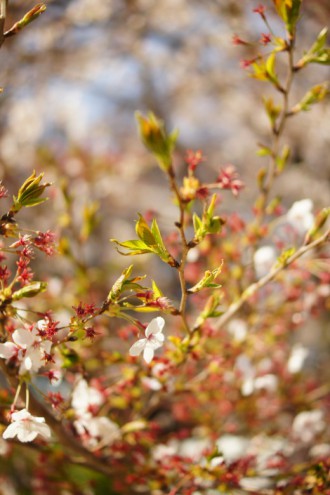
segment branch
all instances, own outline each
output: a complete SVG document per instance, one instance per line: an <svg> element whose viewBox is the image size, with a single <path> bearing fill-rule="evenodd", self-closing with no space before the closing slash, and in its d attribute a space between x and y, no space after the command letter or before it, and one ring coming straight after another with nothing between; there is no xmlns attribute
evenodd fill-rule
<svg viewBox="0 0 330 495"><path fill-rule="evenodd" d="M6 19L7 3L8 0L0 0L0 47L1 47L5 39L4 32L4 28Z"/></svg>
<svg viewBox="0 0 330 495"><path fill-rule="evenodd" d="M55 418L46 405L41 403L37 398L30 394L30 404L29 411L35 415L44 417L47 425L50 427L67 455L71 453L80 459L70 459L70 462L82 464L95 470L107 476L113 476L113 472L110 466L106 464L105 458L98 457L81 445L68 429L65 429L63 423L59 420ZM17 389L18 381L16 377L10 374L4 362L0 359L0 368L5 376L10 387Z"/></svg>
<svg viewBox="0 0 330 495"><path fill-rule="evenodd" d="M324 234L314 241L301 247L290 257L286 260L284 264L272 269L268 274L263 277L257 282L250 285L242 294L238 301L232 303L228 308L216 322L214 327L217 331L224 326L238 311L249 298L266 285L277 277L277 275L299 258L303 256L304 254L321 245L327 241L330 235L330 228Z"/></svg>

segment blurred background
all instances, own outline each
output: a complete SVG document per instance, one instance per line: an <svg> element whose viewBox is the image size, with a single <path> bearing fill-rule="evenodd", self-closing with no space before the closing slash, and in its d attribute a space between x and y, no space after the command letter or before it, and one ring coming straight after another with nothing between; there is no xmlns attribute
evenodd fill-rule
<svg viewBox="0 0 330 495"><path fill-rule="evenodd" d="M177 171L183 170L185 149L202 149L207 159L200 172L203 179L213 181L222 166L232 162L247 185L238 202L228 194L222 207L223 211L239 210L245 214L256 192L255 180L258 169L265 164L264 159L256 156L257 142L269 143L268 122L261 104L261 95L271 96L270 87L247 76L239 61L251 56L251 50L232 44L233 34L256 43L267 29L258 15L252 11L257 5L255 1L222 0L54 0L47 2L47 11L19 35L7 40L1 51L1 85L4 89L0 102L0 161L3 181L12 192L34 170L45 171L47 180L54 182L52 207L45 205L31 216L31 226L46 229L56 227L74 229L70 214L78 226L88 212L99 211L99 235L89 245L86 256L89 264L99 264L117 256L108 239L113 236L121 240L132 238L137 211L158 210L161 214L160 223L163 228L172 228L176 213L161 173L137 137L134 111L153 111L165 121L169 131L175 127L180 130L176 160ZM288 207L297 199L311 197L317 209L330 203L330 99L289 122L286 138L292 149L291 167L275 185L275 192L282 194ZM328 0L305 0L299 29L300 47L308 49L330 16ZM296 103L310 86L329 79L329 67L312 65L297 75L291 103ZM33 6L33 2L9 0L7 29ZM272 2L265 3L273 28L281 30L272 14Z"/></svg>

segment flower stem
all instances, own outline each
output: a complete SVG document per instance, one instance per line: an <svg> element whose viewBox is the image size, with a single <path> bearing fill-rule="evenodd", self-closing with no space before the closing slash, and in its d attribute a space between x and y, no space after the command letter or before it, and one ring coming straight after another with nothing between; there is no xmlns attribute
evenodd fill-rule
<svg viewBox="0 0 330 495"><path fill-rule="evenodd" d="M184 272L189 248L184 229L185 215L183 201L181 197L179 189L176 182L174 169L171 164L168 170L168 175L171 189L175 196L178 203L179 208L180 212L180 217L178 222L176 222L176 225L179 230L181 239L182 250L181 255L181 259L178 268L177 267L178 272L181 290L181 297L179 310L180 314L185 330L189 333L191 332L186 316L186 310L187 298L188 294L186 285L185 274Z"/></svg>

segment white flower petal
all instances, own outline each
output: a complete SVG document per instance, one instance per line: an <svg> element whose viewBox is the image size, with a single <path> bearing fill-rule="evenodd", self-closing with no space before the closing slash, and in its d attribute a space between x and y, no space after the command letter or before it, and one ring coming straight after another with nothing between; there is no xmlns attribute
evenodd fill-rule
<svg viewBox="0 0 330 495"><path fill-rule="evenodd" d="M50 438L51 432L49 426L45 423L45 419L42 417L34 417L25 409L12 414L12 422L3 433L3 438L6 439L13 438L17 435L18 440L22 442L29 442L34 440L39 434L45 438Z"/></svg>
<svg viewBox="0 0 330 495"><path fill-rule="evenodd" d="M150 346L146 346L143 353L143 357L145 361L149 364L152 360L154 356L154 348Z"/></svg>
<svg viewBox="0 0 330 495"><path fill-rule="evenodd" d="M72 395L72 407L74 408L78 415L82 416L82 415L86 414L91 406L97 406L101 405L104 401L102 393L94 387L89 387L88 383L82 378L76 385Z"/></svg>
<svg viewBox="0 0 330 495"><path fill-rule="evenodd" d="M165 320L161 317L157 317L152 320L147 327L145 333L146 337L148 337L153 334L153 335L162 332L165 322Z"/></svg>
<svg viewBox="0 0 330 495"><path fill-rule="evenodd" d="M32 346L35 340L35 337L32 332L26 329L18 329L13 332L12 337L14 342L18 345L24 348L31 346Z"/></svg>
<svg viewBox="0 0 330 495"><path fill-rule="evenodd" d="M147 339L146 347L150 347L154 349L156 349L162 346L165 338L163 334L158 334L152 336Z"/></svg>
<svg viewBox="0 0 330 495"><path fill-rule="evenodd" d="M17 347L14 343L8 342L7 342L3 344L0 344L0 358L7 359L9 359L15 355L17 351Z"/></svg>
<svg viewBox="0 0 330 495"><path fill-rule="evenodd" d="M136 356L140 355L143 350L145 349L147 341L147 339L141 339L134 343L129 350L129 354L132 356Z"/></svg>

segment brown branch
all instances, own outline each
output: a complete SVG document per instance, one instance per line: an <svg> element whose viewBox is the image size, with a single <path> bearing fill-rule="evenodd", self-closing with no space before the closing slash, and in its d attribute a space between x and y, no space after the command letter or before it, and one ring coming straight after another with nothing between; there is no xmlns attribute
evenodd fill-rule
<svg viewBox="0 0 330 495"><path fill-rule="evenodd" d="M4 29L5 25L6 17L7 6L8 0L0 0L0 47L1 47L5 39L4 33Z"/></svg>
<svg viewBox="0 0 330 495"><path fill-rule="evenodd" d="M228 308L216 322L214 328L218 330L224 326L238 311L249 298L266 285L277 277L277 275L299 258L303 256L304 254L321 245L329 239L330 233L330 229L328 229L322 236L310 243L301 247L281 265L274 268L257 282L250 285L243 293L239 299L231 304Z"/></svg>

